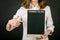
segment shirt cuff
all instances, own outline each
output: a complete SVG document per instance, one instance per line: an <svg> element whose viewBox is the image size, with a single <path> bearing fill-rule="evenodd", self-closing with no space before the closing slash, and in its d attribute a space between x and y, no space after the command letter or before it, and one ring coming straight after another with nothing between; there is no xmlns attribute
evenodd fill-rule
<svg viewBox="0 0 60 40"><path fill-rule="evenodd" d="M47 28L47 32L48 30L52 30L51 31L49 35L53 35L52 34L54 31L54 26L52 27Z"/></svg>

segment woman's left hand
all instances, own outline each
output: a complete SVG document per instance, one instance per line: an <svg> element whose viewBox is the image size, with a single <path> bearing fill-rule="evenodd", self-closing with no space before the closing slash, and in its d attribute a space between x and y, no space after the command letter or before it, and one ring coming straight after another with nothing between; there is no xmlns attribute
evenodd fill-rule
<svg viewBox="0 0 60 40"><path fill-rule="evenodd" d="M51 30L48 30L48 31L44 33L41 37L43 39L47 38L48 36L51 32Z"/></svg>

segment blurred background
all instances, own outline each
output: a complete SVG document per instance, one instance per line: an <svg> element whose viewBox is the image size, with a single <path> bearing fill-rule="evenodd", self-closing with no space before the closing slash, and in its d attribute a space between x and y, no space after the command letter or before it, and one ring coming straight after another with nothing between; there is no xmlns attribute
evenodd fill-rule
<svg viewBox="0 0 60 40"><path fill-rule="evenodd" d="M0 0L0 40L4 40L2 39L9 40L21 40L22 38L23 29L22 25L19 27L15 29L10 32L6 31L6 25L9 19L12 19L13 16L20 7L23 0ZM55 27L55 30L53 34L51 35L53 36L49 36L50 40L56 40L60 39L60 5L59 4L60 0L46 0L47 4L51 7L52 16Z"/></svg>

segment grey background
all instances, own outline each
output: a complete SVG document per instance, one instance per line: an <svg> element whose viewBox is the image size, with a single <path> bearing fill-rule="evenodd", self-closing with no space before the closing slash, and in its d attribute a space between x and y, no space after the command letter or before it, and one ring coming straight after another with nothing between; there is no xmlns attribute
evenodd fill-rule
<svg viewBox="0 0 60 40"><path fill-rule="evenodd" d="M16 12L20 7L20 5L23 0L0 0L0 40L4 40L2 39L9 40L21 40L22 38L22 33L23 29L22 31L22 26L17 28L10 32L6 31L6 23L7 23L9 19L11 19ZM60 5L59 4L60 0L46 0L47 4L51 7L52 16L55 27L55 30L52 36L49 36L50 40L59 40L60 38Z"/></svg>

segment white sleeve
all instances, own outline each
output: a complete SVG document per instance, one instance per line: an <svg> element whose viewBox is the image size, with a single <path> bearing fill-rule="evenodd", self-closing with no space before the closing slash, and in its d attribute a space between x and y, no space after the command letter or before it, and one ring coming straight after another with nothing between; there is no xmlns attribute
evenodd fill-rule
<svg viewBox="0 0 60 40"><path fill-rule="evenodd" d="M17 20L22 19L22 15L25 13L23 12L24 10L22 6L20 9L18 9L16 13L13 17L13 18L17 18Z"/></svg>
<svg viewBox="0 0 60 40"><path fill-rule="evenodd" d="M21 18L22 20L23 11L23 7L19 8L21 9L18 9L16 13L13 17L14 20L14 18L17 19L19 21ZM12 26L10 30L7 31L11 31L17 27Z"/></svg>
<svg viewBox="0 0 60 40"><path fill-rule="evenodd" d="M53 20L52 19L50 7L48 5L48 8L47 13L48 11L47 15L48 13L47 18L47 30L51 30L53 33L54 29Z"/></svg>

